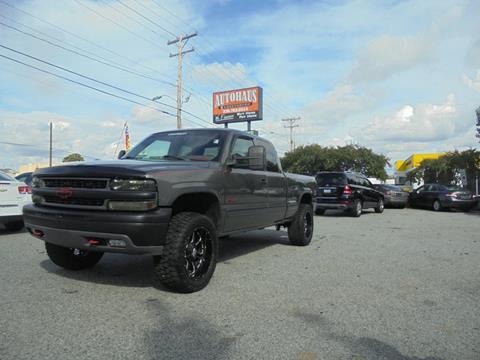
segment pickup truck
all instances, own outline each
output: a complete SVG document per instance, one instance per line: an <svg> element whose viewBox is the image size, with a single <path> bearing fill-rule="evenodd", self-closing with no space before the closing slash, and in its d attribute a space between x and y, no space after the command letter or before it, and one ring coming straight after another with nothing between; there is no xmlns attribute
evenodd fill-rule
<svg viewBox="0 0 480 360"><path fill-rule="evenodd" d="M53 263L70 270L80 270L94 266L105 252L153 255L156 280L172 290L188 293L200 290L208 284L214 272L218 256L218 239L229 235L270 226L287 227L290 242L294 245L305 246L311 242L314 224L313 207L315 178L284 173L273 145L267 140L234 129L191 129L162 132L152 134L126 153L122 150L118 160L78 163L36 170L32 183L33 187L32 203L23 208L25 225L29 233L45 242L46 252Z"/></svg>

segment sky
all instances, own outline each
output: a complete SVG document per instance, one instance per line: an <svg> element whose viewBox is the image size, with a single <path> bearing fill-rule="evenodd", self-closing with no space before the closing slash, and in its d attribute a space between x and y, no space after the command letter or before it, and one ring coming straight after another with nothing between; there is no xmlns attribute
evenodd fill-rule
<svg viewBox="0 0 480 360"><path fill-rule="evenodd" d="M281 155L290 149L289 133L281 119L300 117L294 132L295 146L317 143L326 146L357 144L386 155L394 162L415 153L440 152L477 147L475 109L480 106L480 2L476 0L371 1L219 0L202 1L138 0L0 0L0 167L17 169L23 164L48 162L49 122L53 123L53 158L56 163L69 153L78 152L88 160L114 158L116 150L124 147L120 137L126 121L133 145L155 131L175 129L177 58L168 56L179 49L166 43L181 35L199 33L185 45L196 49L184 57L184 128L212 127L212 92L259 85L263 88L264 118L251 126L272 141ZM156 96L162 96L156 103L149 100ZM231 127L246 129L245 123Z"/></svg>

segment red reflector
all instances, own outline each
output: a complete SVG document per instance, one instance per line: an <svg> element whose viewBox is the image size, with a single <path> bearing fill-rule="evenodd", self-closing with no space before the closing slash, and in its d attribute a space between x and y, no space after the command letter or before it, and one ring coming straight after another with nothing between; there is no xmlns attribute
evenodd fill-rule
<svg viewBox="0 0 480 360"><path fill-rule="evenodd" d="M391 195L391 192L390 191L386 191L385 194L386 195Z"/></svg>
<svg viewBox="0 0 480 360"><path fill-rule="evenodd" d="M347 184L344 188L343 193L343 195L350 195L352 194L352 190Z"/></svg>
<svg viewBox="0 0 480 360"><path fill-rule="evenodd" d="M87 242L91 245L96 245L100 244L100 241L95 239L88 239Z"/></svg>
<svg viewBox="0 0 480 360"><path fill-rule="evenodd" d="M32 190L30 186L18 186L18 190L19 194L32 194Z"/></svg>
<svg viewBox="0 0 480 360"><path fill-rule="evenodd" d="M43 231L37 229L33 229L31 233L32 233L32 235L39 237L44 237L44 235L45 235Z"/></svg>

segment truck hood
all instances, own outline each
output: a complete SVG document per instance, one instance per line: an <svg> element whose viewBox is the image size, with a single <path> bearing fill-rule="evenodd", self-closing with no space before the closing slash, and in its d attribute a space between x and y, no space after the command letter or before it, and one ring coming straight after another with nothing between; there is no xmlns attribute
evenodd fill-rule
<svg viewBox="0 0 480 360"><path fill-rule="evenodd" d="M34 176L83 177L145 177L165 171L206 169L219 167L219 163L213 162L187 161L177 161L167 160L157 161L123 160L112 160L108 161L77 162L48 168L44 168L36 170Z"/></svg>

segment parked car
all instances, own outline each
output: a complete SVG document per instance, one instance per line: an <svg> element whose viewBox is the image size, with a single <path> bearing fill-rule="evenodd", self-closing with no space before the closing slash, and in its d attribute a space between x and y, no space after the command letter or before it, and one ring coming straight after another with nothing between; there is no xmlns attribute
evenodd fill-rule
<svg viewBox="0 0 480 360"><path fill-rule="evenodd" d="M192 129L156 133L146 138L125 155L124 150L120 160L77 163L36 170L33 182L33 204L26 206L24 212L26 227L31 234L45 242L47 254L53 263L70 270L81 270L94 266L105 252L153 255L157 280L172 289L182 292L198 291L207 285L214 272L218 256L218 238L241 232L273 226L287 227L290 243L303 247L310 243L313 233L313 193L315 189L315 177L284 173L273 145L265 139L232 129Z"/></svg>
<svg viewBox="0 0 480 360"><path fill-rule="evenodd" d="M23 221L22 210L23 206L31 202L31 188L24 183L17 180L11 176L1 171L0 172L0 224L3 224L8 231L17 231L23 228L24 224Z"/></svg>
<svg viewBox="0 0 480 360"><path fill-rule="evenodd" d="M437 184L425 184L410 193L408 201L411 207L424 207L433 208L433 210L438 211L445 209L456 208L465 211L469 211L477 205L478 200L473 197L472 193L457 186Z"/></svg>
<svg viewBox="0 0 480 360"><path fill-rule="evenodd" d="M324 214L327 209L342 209L348 212L355 217L359 217L362 213L363 209L373 208L376 213L382 213L384 209L384 197L382 193L374 189L373 185L364 175L351 172L321 172L316 175L317 187L317 193L315 201L315 212L318 216Z"/></svg>
<svg viewBox="0 0 480 360"><path fill-rule="evenodd" d="M399 187L394 185L386 184L373 184L375 189L380 192L384 195L384 200L385 206L404 208L406 206L408 199L408 193L404 191Z"/></svg>
<svg viewBox="0 0 480 360"><path fill-rule="evenodd" d="M22 182L30 186L32 185L33 172L27 172L20 174L15 177L17 180Z"/></svg>

